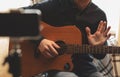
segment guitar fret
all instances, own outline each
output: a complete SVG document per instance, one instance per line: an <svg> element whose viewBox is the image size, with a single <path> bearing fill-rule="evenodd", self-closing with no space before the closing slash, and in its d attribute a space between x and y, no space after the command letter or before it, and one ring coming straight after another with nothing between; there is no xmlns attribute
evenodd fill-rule
<svg viewBox="0 0 120 77"><path fill-rule="evenodd" d="M99 51L98 51L100 47L98 46L95 47L96 54L99 53L101 52Z"/></svg>
<svg viewBox="0 0 120 77"><path fill-rule="evenodd" d="M87 52L86 47L86 45L84 45L84 52Z"/></svg>
<svg viewBox="0 0 120 77"><path fill-rule="evenodd" d="M109 45L109 49L107 53L114 53L112 51L112 47L110 46Z"/></svg>
<svg viewBox="0 0 120 77"><path fill-rule="evenodd" d="M91 47L91 51L93 54L94 50L94 46Z"/></svg>
<svg viewBox="0 0 120 77"><path fill-rule="evenodd" d="M89 46L87 44L86 47L87 51L86 52L90 53L89 50Z"/></svg>
<svg viewBox="0 0 120 77"><path fill-rule="evenodd" d="M111 49L113 49L112 52L113 53L118 50L116 50L116 47L115 47L113 48Z"/></svg>
<svg viewBox="0 0 120 77"><path fill-rule="evenodd" d="M116 49L117 55L119 53L120 49L120 47L116 47Z"/></svg>
<svg viewBox="0 0 120 77"><path fill-rule="evenodd" d="M116 50L118 55L120 53L119 50L120 52L120 47L116 47L117 49Z"/></svg>
<svg viewBox="0 0 120 77"><path fill-rule="evenodd" d="M112 53L113 53L113 47L112 49L110 45L109 49L110 48L109 52Z"/></svg>
<svg viewBox="0 0 120 77"><path fill-rule="evenodd" d="M82 46L78 45L77 46L77 52L81 53L80 47Z"/></svg>
<svg viewBox="0 0 120 77"><path fill-rule="evenodd" d="M88 46L88 52L91 53L91 46L86 45Z"/></svg>
<svg viewBox="0 0 120 77"><path fill-rule="evenodd" d="M101 47L100 45L99 49L101 53L105 50L104 49L106 50L107 49L103 47L105 46Z"/></svg>
<svg viewBox="0 0 120 77"><path fill-rule="evenodd" d="M93 53L97 54L99 52L94 50L96 49L94 48L98 48L95 46L93 46Z"/></svg>
<svg viewBox="0 0 120 77"><path fill-rule="evenodd" d="M116 50L116 53L118 53L117 48L118 47L114 47L114 51L112 52L113 54Z"/></svg>
<svg viewBox="0 0 120 77"><path fill-rule="evenodd" d="M108 53L112 54L116 53L119 54L120 52L120 47L114 46L98 46L86 45L82 45L82 46L78 44L74 44L76 45L69 45L67 49L67 53L70 54L76 53L79 54L79 53L82 54L86 53L99 54L103 54L106 53L104 54Z"/></svg>
<svg viewBox="0 0 120 77"><path fill-rule="evenodd" d="M86 44L85 46L85 52L89 53L88 50L88 46Z"/></svg>
<svg viewBox="0 0 120 77"><path fill-rule="evenodd" d="M117 47L117 54L118 54L120 50L119 51L120 48Z"/></svg>
<svg viewBox="0 0 120 77"><path fill-rule="evenodd" d="M105 53L113 53L111 51L111 47L109 46L103 46L106 48L104 52Z"/></svg>
<svg viewBox="0 0 120 77"><path fill-rule="evenodd" d="M90 53L90 48L89 47L91 46L86 45L86 52Z"/></svg>
<svg viewBox="0 0 120 77"><path fill-rule="evenodd" d="M118 48L116 46L116 51L118 55Z"/></svg>
<svg viewBox="0 0 120 77"><path fill-rule="evenodd" d="M76 48L77 46L77 52L81 53L80 48L81 47L77 44Z"/></svg>
<svg viewBox="0 0 120 77"><path fill-rule="evenodd" d="M100 52L99 49L100 48L96 46L95 48L96 48L95 52L96 54Z"/></svg>
<svg viewBox="0 0 120 77"><path fill-rule="evenodd" d="M110 47L106 47L109 48L105 51L104 49L104 52L109 53L110 53Z"/></svg>
<svg viewBox="0 0 120 77"><path fill-rule="evenodd" d="M110 46L111 48L109 52L110 53L114 54L112 53L114 53L114 49L113 46Z"/></svg>
<svg viewBox="0 0 120 77"><path fill-rule="evenodd" d="M111 48L110 53L114 53L114 48Z"/></svg>
<svg viewBox="0 0 120 77"><path fill-rule="evenodd" d="M86 46L86 52L90 53L89 50L89 48L87 44Z"/></svg>
<svg viewBox="0 0 120 77"><path fill-rule="evenodd" d="M119 53L118 48L119 47L116 47L117 55Z"/></svg>
<svg viewBox="0 0 120 77"><path fill-rule="evenodd" d="M79 49L80 53L82 53L82 49L80 48L83 46L80 46Z"/></svg>
<svg viewBox="0 0 120 77"><path fill-rule="evenodd" d="M99 53L98 48L97 46L93 46L94 48L93 54L94 53L96 54Z"/></svg>
<svg viewBox="0 0 120 77"><path fill-rule="evenodd" d="M113 48L113 53L116 51L118 54L116 47Z"/></svg>
<svg viewBox="0 0 120 77"><path fill-rule="evenodd" d="M106 47L109 48L104 52L109 53L113 53L111 51L111 47L110 46Z"/></svg>
<svg viewBox="0 0 120 77"><path fill-rule="evenodd" d="M98 54L97 47L94 47L94 51L96 55L97 52Z"/></svg>
<svg viewBox="0 0 120 77"><path fill-rule="evenodd" d="M87 45L85 45L84 49L86 50L84 52L88 53L87 49Z"/></svg>
<svg viewBox="0 0 120 77"><path fill-rule="evenodd" d="M106 46L104 46L105 48L104 53L110 53L110 47Z"/></svg>
<svg viewBox="0 0 120 77"><path fill-rule="evenodd" d="M117 48L118 47L115 47L115 50L118 54ZM114 51L113 50L113 52L114 52Z"/></svg>
<svg viewBox="0 0 120 77"><path fill-rule="evenodd" d="M83 47L83 53L86 52L85 49L85 44Z"/></svg>
<svg viewBox="0 0 120 77"><path fill-rule="evenodd" d="M79 49L78 44L75 45L76 51L77 55L79 53Z"/></svg>
<svg viewBox="0 0 120 77"><path fill-rule="evenodd" d="M76 47L77 49L76 45L73 46L74 48L75 53L77 53L77 51Z"/></svg>
<svg viewBox="0 0 120 77"><path fill-rule="evenodd" d="M104 53L108 52L106 51L106 47L104 46L103 45L102 49L103 47L102 52L106 52Z"/></svg>
<svg viewBox="0 0 120 77"><path fill-rule="evenodd" d="M80 50L82 54L83 52L83 46L85 45L81 46L80 45Z"/></svg>

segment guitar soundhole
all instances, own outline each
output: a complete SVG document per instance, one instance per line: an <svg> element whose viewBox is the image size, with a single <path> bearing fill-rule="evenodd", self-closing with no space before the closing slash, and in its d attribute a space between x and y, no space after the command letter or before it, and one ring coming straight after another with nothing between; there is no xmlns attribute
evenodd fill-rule
<svg viewBox="0 0 120 77"><path fill-rule="evenodd" d="M67 49L67 46L64 41L59 40L55 42L61 47L59 49L55 49L58 51L59 55L60 55L64 54Z"/></svg>

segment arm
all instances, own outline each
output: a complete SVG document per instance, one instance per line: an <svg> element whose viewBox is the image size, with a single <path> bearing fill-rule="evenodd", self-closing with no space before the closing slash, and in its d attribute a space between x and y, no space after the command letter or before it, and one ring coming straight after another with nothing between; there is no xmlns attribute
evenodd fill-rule
<svg viewBox="0 0 120 77"><path fill-rule="evenodd" d="M103 22L102 20L99 24L99 25L96 32L93 34L91 34L91 31L89 27L86 27L86 31L88 39L90 45L107 45L107 38L108 40L111 35L112 34L109 34L110 27L109 27L106 29L107 26L105 21ZM94 57L98 59L100 59L104 58L106 54L93 54Z"/></svg>

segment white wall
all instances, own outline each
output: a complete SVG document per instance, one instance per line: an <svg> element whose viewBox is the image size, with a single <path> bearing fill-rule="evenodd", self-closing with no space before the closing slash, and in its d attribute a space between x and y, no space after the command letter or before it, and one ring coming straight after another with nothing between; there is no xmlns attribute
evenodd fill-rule
<svg viewBox="0 0 120 77"><path fill-rule="evenodd" d="M118 25L119 27L120 12L120 4L119 0L91 0L98 5L98 6L104 10L107 16L108 22L108 26L109 26L113 27L111 29L112 32L113 30L116 34L116 39L118 36L118 27L119 29Z"/></svg>
<svg viewBox="0 0 120 77"><path fill-rule="evenodd" d="M118 29L119 27L118 32L118 39L117 37L118 41L118 46L120 46L120 15L119 18L119 25Z"/></svg>
<svg viewBox="0 0 120 77"><path fill-rule="evenodd" d="M13 9L17 8L29 5L31 4L31 0L1 0L0 3L0 11L5 11L11 9L12 9L15 8Z"/></svg>

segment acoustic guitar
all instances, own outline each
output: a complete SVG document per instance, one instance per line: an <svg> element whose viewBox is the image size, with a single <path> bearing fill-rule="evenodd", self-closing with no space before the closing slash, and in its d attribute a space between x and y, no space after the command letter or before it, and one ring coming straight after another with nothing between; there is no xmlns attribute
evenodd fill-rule
<svg viewBox="0 0 120 77"><path fill-rule="evenodd" d="M20 43L22 52L21 63L21 68L22 76L25 77L31 77L42 72L50 70L56 70L71 71L73 67L71 59L71 54L63 54L58 56L54 58L49 59L44 57L44 56L40 54L39 57L37 57L35 56L36 48L37 48L35 44L30 41L24 41ZM45 38L55 41L59 41L57 40L65 41L63 42L70 45L75 44L75 45L77 44L81 45L82 44L81 40L82 40L81 36L81 32L74 26L70 26L58 27L54 27L49 25L45 23L40 23L42 24L41 26L41 30L40 34L44 36Z"/></svg>
<svg viewBox="0 0 120 77"><path fill-rule="evenodd" d="M50 70L56 70L67 71L71 71L73 68L74 67L72 63L71 56L71 55L76 53L76 54L93 53L101 54L102 53L120 53L120 47L104 46L94 46L86 45L82 45L82 39L80 30L74 26L70 25L61 27L54 27L49 25L45 23L42 23L41 28L41 35L42 35L46 38L57 42L61 47L62 48L57 51L61 54L59 56L52 58L48 59L43 56L39 52L37 58L35 55L36 49L37 47L33 43L29 41L25 41L20 43L21 45L22 52L21 63L21 68L22 76L25 77L31 77L42 72L44 72Z"/></svg>

